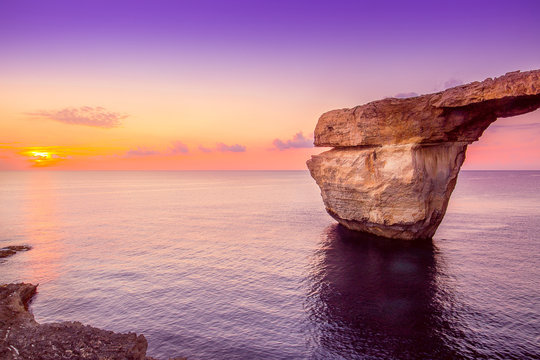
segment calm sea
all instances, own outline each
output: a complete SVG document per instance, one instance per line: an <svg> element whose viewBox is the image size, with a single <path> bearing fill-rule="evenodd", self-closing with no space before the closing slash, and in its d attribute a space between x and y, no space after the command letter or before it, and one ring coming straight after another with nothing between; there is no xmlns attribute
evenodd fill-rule
<svg viewBox="0 0 540 360"><path fill-rule="evenodd" d="M306 171L289 172L0 172L0 245L29 244L35 248L0 262L0 282L24 281L41 284L32 308L38 322L74 320L115 331L144 333L149 342L149 355L164 358L181 355L194 359L523 359L540 357L540 172L461 172L445 218L432 242L378 241L343 230L325 213L318 189Z"/></svg>

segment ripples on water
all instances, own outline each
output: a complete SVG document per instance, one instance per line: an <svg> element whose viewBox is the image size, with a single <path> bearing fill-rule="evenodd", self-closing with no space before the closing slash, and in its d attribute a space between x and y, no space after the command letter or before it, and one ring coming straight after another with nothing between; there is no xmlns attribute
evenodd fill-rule
<svg viewBox="0 0 540 360"><path fill-rule="evenodd" d="M0 281L40 282L39 293L32 307L38 322L77 320L110 330L143 332L149 340L149 355L164 358L178 354L193 359L363 359L452 358L519 359L539 357L540 292L539 288L540 172L462 172L446 217L432 242L400 242L365 237L338 226L325 214L317 187L306 172L0 172L0 245L28 243L35 248L0 263Z"/></svg>

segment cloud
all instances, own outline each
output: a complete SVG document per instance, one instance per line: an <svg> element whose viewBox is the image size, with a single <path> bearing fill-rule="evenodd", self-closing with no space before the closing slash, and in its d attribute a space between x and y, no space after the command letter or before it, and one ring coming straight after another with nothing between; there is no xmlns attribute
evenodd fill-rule
<svg viewBox="0 0 540 360"><path fill-rule="evenodd" d="M231 145L227 145L223 143L218 143L216 147L216 150L220 152L245 152L246 150L246 146L241 145L237 144Z"/></svg>
<svg viewBox="0 0 540 360"><path fill-rule="evenodd" d="M168 150L160 151L149 148L142 146L138 146L134 149L129 150L125 153L124 157L142 157L159 155L168 156L179 154L185 154L189 153L189 149L187 145L179 141L174 141L171 146Z"/></svg>
<svg viewBox="0 0 540 360"><path fill-rule="evenodd" d="M309 148L313 147L313 139L305 137L302 132L299 132L294 135L292 139L284 141L276 138L273 142L274 147L281 151L286 149L305 148Z"/></svg>
<svg viewBox="0 0 540 360"><path fill-rule="evenodd" d="M443 84L443 89L447 89L455 87L463 84L463 81L458 79L452 78L448 80Z"/></svg>
<svg viewBox="0 0 540 360"><path fill-rule="evenodd" d="M176 154L184 154L189 153L189 149L186 145L179 141L174 141L173 144L172 148L170 150L171 153Z"/></svg>
<svg viewBox="0 0 540 360"><path fill-rule="evenodd" d="M85 106L77 108L72 107L59 110L47 111L39 111L31 113L28 113L28 115L52 120L68 124L81 125L104 128L112 128L120 126L122 120L128 117L128 115L109 111L102 107L96 107Z"/></svg>
<svg viewBox="0 0 540 360"><path fill-rule="evenodd" d="M179 141L174 141L168 149L161 150L157 150L150 148L142 146L138 146L134 149L127 151L123 156L129 158L132 157L142 157L159 155L164 156L172 156L180 154L188 154L189 150L188 146L183 143ZM227 145L223 143L218 143L215 148L208 148L201 145L197 146L199 150L204 153L221 152L232 152L237 153L246 151L246 146L241 145L237 144L231 145Z"/></svg>
<svg viewBox="0 0 540 360"><path fill-rule="evenodd" d="M410 92L406 93L399 93L394 95L393 97L396 98L408 98L415 97L419 96L419 94L415 92Z"/></svg>
<svg viewBox="0 0 540 360"><path fill-rule="evenodd" d="M490 129L497 131L501 129L508 129L507 131L517 130L524 131L533 131L540 130L540 123L536 123L510 124L498 124L496 123L492 125L491 124Z"/></svg>
<svg viewBox="0 0 540 360"><path fill-rule="evenodd" d="M150 149L143 147L137 147L136 149L128 150L130 151L126 152L126 157L140 157L151 156L160 154L160 152L155 150Z"/></svg>
<svg viewBox="0 0 540 360"><path fill-rule="evenodd" d="M536 128L540 127L540 123L524 123L522 124L495 124L491 126L494 127L515 128L526 129Z"/></svg>
<svg viewBox="0 0 540 360"><path fill-rule="evenodd" d="M51 158L56 159L71 159L74 157L70 156L64 156L57 154L53 154L52 153Z"/></svg>
<svg viewBox="0 0 540 360"><path fill-rule="evenodd" d="M234 152L236 153L245 152L247 148L245 146L238 144L231 145L227 145L223 143L218 143L215 148L208 148L201 145L198 147L200 151L206 153L210 153L215 151L220 152Z"/></svg>
<svg viewBox="0 0 540 360"><path fill-rule="evenodd" d="M212 152L212 149L204 147L205 146L199 145L199 147L198 147L201 152L208 153Z"/></svg>
<svg viewBox="0 0 540 360"><path fill-rule="evenodd" d="M439 84L433 89L433 92L437 92L458 86L463 85L463 81L455 78L451 78L444 82L442 86L442 90L441 89L441 83L437 83ZM405 92L401 93L398 93L393 96L389 97L385 97L385 99L388 98L397 98L402 99L421 96L419 95L421 94L414 92Z"/></svg>

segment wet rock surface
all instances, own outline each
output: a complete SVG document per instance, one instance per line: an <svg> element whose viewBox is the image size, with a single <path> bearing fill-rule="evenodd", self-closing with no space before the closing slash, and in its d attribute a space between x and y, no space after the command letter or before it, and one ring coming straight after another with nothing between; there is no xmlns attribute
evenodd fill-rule
<svg viewBox="0 0 540 360"><path fill-rule="evenodd" d="M58 359L135 360L153 360L149 357L146 357L147 341L143 335L138 335L134 333L120 334L96 328L76 322L67 322L44 324L37 323L27 307L37 291L37 285L24 283L0 285L0 359L4 360L19 359L39 359L48 360Z"/></svg>
<svg viewBox="0 0 540 360"><path fill-rule="evenodd" d="M540 107L540 70L524 72L513 72L497 78L455 87L442 92L404 99L385 99L348 109L333 110L322 115L315 129L315 145L335 148L314 156L307 163L310 173L319 186L327 212L340 223L350 229L385 237L410 240L432 237L443 218L469 144L479 139L485 129L498 118L518 115L533 111Z"/></svg>
<svg viewBox="0 0 540 360"><path fill-rule="evenodd" d="M18 252L24 251L28 251L32 249L32 247L28 245L13 245L1 248L0 249L0 258L4 258L9 257L16 254Z"/></svg>

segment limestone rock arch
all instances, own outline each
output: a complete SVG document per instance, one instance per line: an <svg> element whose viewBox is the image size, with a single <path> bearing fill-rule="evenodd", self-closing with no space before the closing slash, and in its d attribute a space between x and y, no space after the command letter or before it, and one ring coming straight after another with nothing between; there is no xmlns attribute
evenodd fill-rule
<svg viewBox="0 0 540 360"><path fill-rule="evenodd" d="M311 174L318 184L327 212L340 223L350 229L392 238L407 239L431 238L442 220L469 144L479 139L485 129L498 118L517 116L540 108L540 70L523 72L515 71L494 79L489 79L456 87L437 93L404 99L388 98L352 108L334 110L321 115L315 130L315 145L334 148L313 157L306 162Z"/></svg>

